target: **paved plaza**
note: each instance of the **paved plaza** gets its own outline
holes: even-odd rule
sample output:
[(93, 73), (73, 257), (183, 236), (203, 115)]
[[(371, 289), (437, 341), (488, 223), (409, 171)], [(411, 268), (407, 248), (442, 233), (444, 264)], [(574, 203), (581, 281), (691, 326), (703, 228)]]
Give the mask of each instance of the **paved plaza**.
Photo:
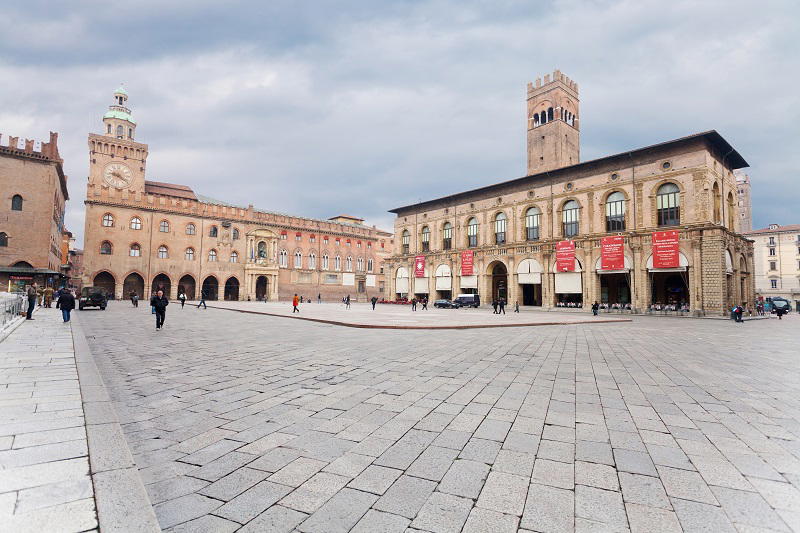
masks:
[[(634, 317), (632, 322), (479, 329), (417, 330), (360, 329), (218, 309), (169, 306), (165, 329), (156, 333), (150, 309), (113, 301), (106, 311), (77, 312), (76, 332), (85, 336), (160, 527), (167, 531), (214, 531), (332, 533), (574, 531), (800, 531), (800, 375), (798, 371), (800, 316), (735, 323), (724, 320)], [(28, 322), (12, 335), (43, 335)], [(12, 451), (15, 441), (0, 439)]]

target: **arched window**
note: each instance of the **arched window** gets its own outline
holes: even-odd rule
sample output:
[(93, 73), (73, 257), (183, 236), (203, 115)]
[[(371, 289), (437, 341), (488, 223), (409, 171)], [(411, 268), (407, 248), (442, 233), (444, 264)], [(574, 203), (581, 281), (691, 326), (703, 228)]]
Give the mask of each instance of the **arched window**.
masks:
[(257, 257), (260, 259), (266, 259), (267, 257), (267, 245), (265, 241), (259, 241), (259, 242), (257, 246)]
[(288, 254), (285, 250), (281, 250), (278, 255), (279, 262), (279, 266), (285, 268), (288, 266)]
[(334, 261), (334, 268), (336, 271), (340, 271), (341, 269), (341, 259), (339, 255), (336, 255)]
[(552, 107), (548, 107), (547, 110), (547, 122), (550, 122), (552, 119), (553, 121), (553, 109)]
[(506, 241), (506, 233), (507, 219), (505, 214), (501, 212), (495, 216), (495, 240), (496, 244), (504, 244)]
[(195, 253), (193, 248), (190, 247), (185, 250), (185, 260), (192, 261), (194, 260), (194, 255)]
[(360, 257), (358, 258), (357, 259), (357, 271), (359, 272), (363, 272), (364, 270), (364, 259)]
[(114, 216), (109, 213), (107, 213), (103, 215), (102, 220), (102, 226), (105, 227), (113, 227), (114, 225)]
[(237, 263), (238, 261), (238, 252), (234, 251), (232, 251), (230, 255), (230, 259), (229, 259), (231, 263)]
[(300, 251), (296, 251), (294, 255), (294, 268), (302, 268), (302, 254)]
[(430, 251), (430, 230), (428, 226), (423, 226), (421, 236), (422, 252), (426, 252)]
[(478, 221), (476, 217), (471, 217), (468, 222), (467, 232), (468, 240), (468, 247), (476, 247), (478, 244)]
[(374, 269), (374, 260), (371, 258), (370, 257), (367, 261), (367, 272), (372, 273)]
[(166, 220), (162, 220), (159, 225), (159, 231), (164, 233), (168, 233), (170, 229), (170, 225), (168, 221)]
[(353, 268), (352, 262), (352, 258), (351, 256), (347, 256), (346, 258), (345, 269), (348, 272), (352, 272), (352, 266)]
[(734, 223), (735, 219), (734, 215), (735, 209), (735, 204), (733, 194), (729, 191), (727, 202), (727, 225), (729, 230), (734, 231)]
[(608, 232), (625, 231), (625, 198), (623, 192), (617, 191), (612, 193), (607, 197), (605, 210), (606, 212), (606, 231)]
[(118, 138), (122, 138), (124, 134), (124, 129), (122, 125), (118, 125), (116, 129), (116, 134)]
[(137, 217), (133, 217), (130, 221), (130, 229), (137, 230), (141, 230), (142, 226), (142, 224), (141, 219)]
[(166, 246), (162, 245), (158, 248), (157, 255), (159, 259), (164, 259), (168, 258), (168, 249)]
[(541, 211), (536, 207), (531, 207), (526, 212), (525, 221), (526, 235), (526, 239), (531, 241), (540, 239), (540, 223)]
[(672, 226), (680, 224), (680, 189), (675, 183), (665, 183), (658, 188), (657, 195), (657, 221), (659, 226)]
[(196, 228), (194, 224), (190, 223), (188, 224), (187, 224), (185, 233), (188, 235), (195, 235), (196, 233)]
[(570, 200), (564, 204), (562, 211), (562, 228), (564, 237), (571, 237), (576, 236), (579, 232), (579, 204), (574, 200)]
[(112, 246), (110, 242), (108, 241), (104, 241), (101, 243), (100, 250), (100, 254), (105, 255), (111, 255), (112, 253)]
[(209, 252), (208, 257), (208, 261), (211, 262), (216, 262), (217, 260), (217, 252), (215, 249), (211, 249)]
[(135, 243), (130, 245), (129, 251), (129, 255), (132, 257), (140, 257), (141, 255), (141, 246)]
[(329, 256), (325, 253), (322, 257), (322, 270), (326, 270), (327, 271), (329, 267)]
[(218, 230), (217, 226), (214, 225), (210, 227), (209, 233), (209, 237), (217, 237), (218, 235)]
[(0, 232), (0, 247), (7, 247), (8, 245), (8, 235), (4, 232)]
[(443, 250), (447, 250), (451, 249), (452, 245), (452, 226), (450, 222), (446, 222), (443, 227)]
[(238, 228), (233, 228), (232, 233), (232, 238), (233, 240), (237, 240), (240, 238), (240, 234)]
[(715, 182), (712, 189), (714, 205), (713, 222), (717, 224), (722, 224), (721, 209), (721, 196), (719, 184)]
[(542, 111), (540, 114), (540, 124), (544, 125), (547, 121), (547, 116), (545, 111)]
[(308, 268), (311, 269), (316, 269), (316, 255), (312, 252), (311, 252), (308, 257)]
[(133, 139), (133, 130), (132, 128), (128, 128), (128, 137), (129, 139)]
[(112, 126), (111, 124), (107, 124), (107, 134), (111, 134), (112, 132)]
[(410, 251), (410, 234), (408, 230), (404, 230), (402, 233), (402, 253), (407, 255)]
[(22, 211), (23, 209), (23, 198), (21, 195), (17, 194), (12, 197), (11, 204), (11, 209), (15, 211)]

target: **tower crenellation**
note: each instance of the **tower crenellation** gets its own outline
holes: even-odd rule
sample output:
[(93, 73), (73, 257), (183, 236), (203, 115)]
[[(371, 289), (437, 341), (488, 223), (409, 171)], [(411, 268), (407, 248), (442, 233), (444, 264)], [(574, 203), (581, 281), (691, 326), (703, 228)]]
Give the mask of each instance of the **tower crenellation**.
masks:
[(529, 175), (579, 163), (579, 99), (578, 84), (556, 69), (552, 74), (546, 74), (543, 78), (536, 78), (535, 83), (527, 83), (527, 138), (528, 160), (527, 172)]

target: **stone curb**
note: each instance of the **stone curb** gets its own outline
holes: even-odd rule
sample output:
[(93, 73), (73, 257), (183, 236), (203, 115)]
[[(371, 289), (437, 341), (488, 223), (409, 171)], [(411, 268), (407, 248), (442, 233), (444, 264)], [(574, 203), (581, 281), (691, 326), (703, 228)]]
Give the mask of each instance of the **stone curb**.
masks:
[(486, 324), (464, 325), (436, 326), (417, 326), (361, 324), (306, 317), (290, 316), (280, 314), (240, 309), (233, 309), (224, 307), (208, 306), (209, 308), (242, 313), (261, 315), (297, 320), (301, 320), (332, 325), (346, 327), (364, 329), (422, 330), (449, 330), (498, 328), (521, 327), (528, 327), (562, 325), (577, 325), (607, 323), (617, 323), (632, 322), (632, 319), (609, 319), (587, 320), (568, 322), (560, 322), (556, 321), (550, 322), (504, 324)]
[(75, 358), (85, 418), (91, 474), (100, 532), (161, 532), (151, 503), (128, 446), (111, 400), (95, 363), (79, 319), (79, 313), (73, 313), (71, 323)]

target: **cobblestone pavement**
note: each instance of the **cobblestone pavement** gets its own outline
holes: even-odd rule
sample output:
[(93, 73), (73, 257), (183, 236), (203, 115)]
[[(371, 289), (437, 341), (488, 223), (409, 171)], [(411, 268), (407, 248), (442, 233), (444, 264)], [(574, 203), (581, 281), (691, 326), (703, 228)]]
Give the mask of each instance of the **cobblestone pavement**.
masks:
[(800, 531), (800, 374), (798, 370), (799, 317), (736, 324), (730, 321), (635, 317), (632, 323), (471, 330), (415, 331), (355, 329), (219, 310), (169, 306), (165, 329), (157, 333), (148, 308), (115, 303), (106, 310), (79, 313), (161, 526), (168, 531), (370, 532), (643, 531)]
[(25, 321), (0, 344), (0, 531), (27, 532), (87, 531), (97, 527), (96, 513), (87, 447), (87, 438), (70, 326), (62, 322), (60, 310), (40, 308), (34, 316), (34, 321)]

